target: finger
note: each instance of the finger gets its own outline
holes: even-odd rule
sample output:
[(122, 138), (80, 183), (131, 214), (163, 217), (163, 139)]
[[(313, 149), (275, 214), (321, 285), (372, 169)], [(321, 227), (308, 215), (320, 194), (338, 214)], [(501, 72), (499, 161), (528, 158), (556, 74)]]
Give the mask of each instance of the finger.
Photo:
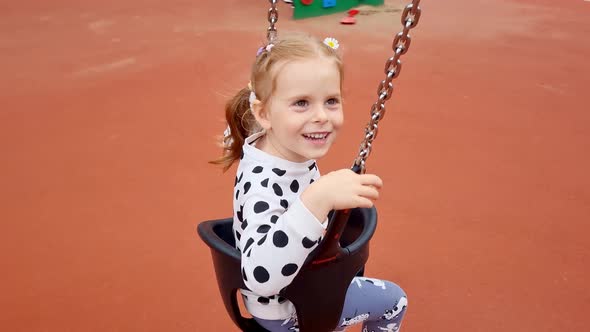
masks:
[(374, 206), (373, 201), (367, 198), (358, 196), (360, 197), (357, 197), (357, 207), (362, 208), (370, 208)]
[(360, 178), (361, 184), (366, 185), (371, 185), (376, 187), (380, 189), (383, 185), (381, 178), (376, 175), (372, 174), (364, 174), (360, 176)]
[(379, 197), (379, 192), (375, 187), (371, 186), (361, 186), (363, 187), (359, 188), (358, 194), (363, 197), (368, 198), (372, 200), (377, 200)]

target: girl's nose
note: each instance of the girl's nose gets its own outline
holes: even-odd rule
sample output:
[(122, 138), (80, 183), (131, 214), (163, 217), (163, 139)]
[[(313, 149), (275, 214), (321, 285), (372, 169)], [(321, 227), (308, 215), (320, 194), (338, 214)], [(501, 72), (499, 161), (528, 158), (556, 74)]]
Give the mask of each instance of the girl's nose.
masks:
[(319, 123), (326, 122), (328, 119), (327, 111), (323, 106), (316, 107), (316, 108), (314, 112), (314, 122), (321, 122)]

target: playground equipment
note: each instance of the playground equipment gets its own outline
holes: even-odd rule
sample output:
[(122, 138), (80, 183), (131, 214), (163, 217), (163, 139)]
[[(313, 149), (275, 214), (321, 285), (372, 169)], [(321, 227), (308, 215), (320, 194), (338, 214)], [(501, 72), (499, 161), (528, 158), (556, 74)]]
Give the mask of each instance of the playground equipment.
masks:
[[(377, 219), (376, 209), (372, 208), (333, 211), (330, 216), (329, 225), (324, 239), (308, 258), (291, 284), (283, 289), (279, 295), (290, 300), (294, 305), (297, 313), (299, 332), (325, 332), (332, 331), (338, 326), (347, 289), (355, 275), (362, 275), (369, 256), (369, 242), (375, 231)], [(218, 285), (226, 310), (233, 321), (242, 331), (253, 332), (266, 332), (253, 318), (245, 318), (240, 311), (237, 298), (239, 289), (247, 289), (242, 280), (240, 251), (236, 250), (231, 218), (201, 222), (198, 226), (198, 233), (201, 238), (210, 248)], [(392, 80), (399, 76), (401, 69), (400, 57), (408, 51), (411, 39), (409, 31), (417, 25), (421, 12), (419, 5), (420, 0), (414, 0), (403, 10), (402, 17), (403, 30), (394, 37), (392, 47), (395, 54), (386, 61), (385, 70), (386, 78), (380, 82), (377, 92), (378, 98), (371, 108), (371, 118), (365, 129), (365, 136), (360, 146), (360, 151), (351, 169), (360, 174), (365, 172), (366, 160), (372, 151), (372, 144), (377, 135), (379, 121), (384, 117), (386, 109), (385, 104), (390, 98), (393, 92)], [(271, 7), (268, 12), (269, 26), (267, 30), (267, 39), (269, 44), (275, 40), (277, 33), (275, 25), (278, 19), (277, 0), (269, 0)]]
[(300, 19), (317, 16), (335, 14), (333, 13), (343, 12), (355, 7), (362, 5), (369, 5), (378, 6), (384, 4), (384, 0), (293, 0), (294, 8), (293, 19)]
[(355, 24), (356, 22), (356, 18), (353, 16), (356, 16), (359, 12), (359, 10), (357, 9), (350, 9), (348, 12), (348, 16), (345, 17), (341, 19), (340, 23), (343, 24)]

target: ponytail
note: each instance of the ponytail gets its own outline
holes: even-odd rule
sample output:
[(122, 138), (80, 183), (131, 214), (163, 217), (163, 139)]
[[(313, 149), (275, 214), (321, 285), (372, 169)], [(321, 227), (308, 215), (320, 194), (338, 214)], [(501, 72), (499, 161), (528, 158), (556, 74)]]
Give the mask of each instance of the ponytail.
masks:
[(225, 115), (228, 126), (230, 130), (229, 135), (223, 138), (223, 156), (209, 163), (222, 166), (224, 172), (230, 168), (234, 162), (240, 159), (242, 154), (242, 147), (246, 138), (252, 134), (257, 127), (256, 121), (250, 109), (250, 104), (249, 99), (250, 93), (250, 89), (244, 88), (237, 93), (237, 95), (230, 99), (225, 106)]

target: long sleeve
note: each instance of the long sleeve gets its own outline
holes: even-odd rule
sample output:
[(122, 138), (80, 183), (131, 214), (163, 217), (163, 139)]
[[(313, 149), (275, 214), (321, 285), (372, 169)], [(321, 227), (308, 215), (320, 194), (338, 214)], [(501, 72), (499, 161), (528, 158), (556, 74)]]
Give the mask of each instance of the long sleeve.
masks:
[(304, 205), (297, 195), (290, 206), (286, 208), (287, 200), (281, 198), (273, 193), (262, 192), (248, 198), (243, 206), (242, 215), (243, 220), (242, 225), (243, 230), (240, 241), (240, 248), (242, 248), (242, 276), (248, 288), (255, 293), (264, 296), (270, 296), (276, 294), (292, 281), (309, 254), (314, 249), (326, 229)]

